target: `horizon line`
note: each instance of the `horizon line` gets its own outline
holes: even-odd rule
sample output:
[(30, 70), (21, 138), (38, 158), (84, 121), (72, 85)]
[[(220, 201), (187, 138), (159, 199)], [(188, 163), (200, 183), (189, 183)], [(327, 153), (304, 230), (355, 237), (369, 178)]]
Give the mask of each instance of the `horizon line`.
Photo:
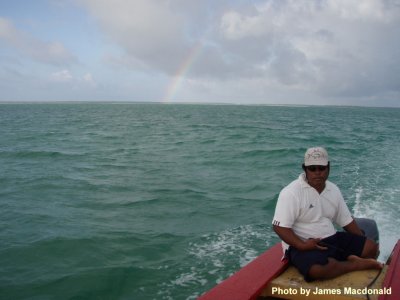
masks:
[(400, 108), (400, 106), (383, 106), (361, 105), (352, 104), (347, 105), (343, 104), (305, 104), (283, 103), (249, 103), (227, 102), (206, 102), (184, 101), (170, 101), (166, 102), (161, 100), (159, 101), (146, 101), (124, 100), (38, 100), (18, 100), (14, 101), (6, 100), (0, 100), (0, 104), (69, 104), (67, 103), (76, 104), (91, 104), (100, 103), (109, 104), (151, 104), (174, 105), (218, 105), (247, 106), (269, 106), (296, 107), (350, 107), (363, 108), (361, 107), (370, 108)]

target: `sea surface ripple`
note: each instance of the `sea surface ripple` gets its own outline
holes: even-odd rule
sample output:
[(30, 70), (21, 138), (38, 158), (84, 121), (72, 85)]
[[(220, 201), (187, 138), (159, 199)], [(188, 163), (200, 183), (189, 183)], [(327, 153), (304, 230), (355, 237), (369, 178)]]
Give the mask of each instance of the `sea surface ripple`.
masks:
[(343, 107), (315, 107), (94, 103), (0, 104), (0, 111), (0, 295), (0, 299), (194, 299), (237, 270), (278, 241), (270, 226), (277, 198), (281, 189), (299, 175), (304, 152), (309, 146), (322, 145), (328, 149), (332, 167), (330, 179), (338, 185), (355, 216), (375, 218), (379, 226), (381, 238), (381, 261), (386, 260), (399, 236), (400, 220), (399, 196), (400, 188), (400, 109)]

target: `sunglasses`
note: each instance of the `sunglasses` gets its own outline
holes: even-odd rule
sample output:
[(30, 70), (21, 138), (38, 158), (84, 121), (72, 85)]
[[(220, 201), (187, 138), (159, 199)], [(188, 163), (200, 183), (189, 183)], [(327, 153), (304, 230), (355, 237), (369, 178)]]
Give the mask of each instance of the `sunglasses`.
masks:
[(313, 172), (317, 171), (317, 170), (322, 172), (326, 170), (327, 170), (328, 166), (310, 165), (312, 166), (307, 166), (306, 169), (311, 172)]

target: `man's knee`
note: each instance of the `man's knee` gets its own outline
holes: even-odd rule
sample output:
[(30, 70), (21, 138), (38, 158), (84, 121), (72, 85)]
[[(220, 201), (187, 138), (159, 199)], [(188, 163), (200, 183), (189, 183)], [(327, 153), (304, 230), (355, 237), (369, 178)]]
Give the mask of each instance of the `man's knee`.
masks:
[(308, 275), (310, 278), (314, 280), (319, 279), (323, 279), (331, 277), (331, 274), (333, 270), (338, 267), (337, 265), (338, 261), (332, 258), (328, 258), (328, 263), (324, 265), (315, 264), (311, 266), (309, 270)]
[(379, 254), (379, 244), (378, 244), (371, 240), (367, 238), (362, 252), (361, 257), (366, 258), (377, 258)]

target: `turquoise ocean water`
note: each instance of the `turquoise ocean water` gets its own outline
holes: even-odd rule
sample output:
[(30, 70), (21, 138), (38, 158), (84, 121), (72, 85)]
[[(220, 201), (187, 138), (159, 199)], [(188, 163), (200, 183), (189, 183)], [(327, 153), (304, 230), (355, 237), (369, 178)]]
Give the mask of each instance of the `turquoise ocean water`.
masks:
[(0, 104), (0, 299), (193, 299), (250, 261), (278, 241), (270, 226), (279, 190), (298, 176), (303, 155), (308, 146), (325, 145), (331, 157), (331, 180), (339, 186), (350, 208), (356, 216), (371, 217), (377, 221), (381, 237), (381, 261), (386, 260), (392, 247), (400, 236), (400, 109), (381, 108), (202, 105), (82, 103), (78, 104)]

